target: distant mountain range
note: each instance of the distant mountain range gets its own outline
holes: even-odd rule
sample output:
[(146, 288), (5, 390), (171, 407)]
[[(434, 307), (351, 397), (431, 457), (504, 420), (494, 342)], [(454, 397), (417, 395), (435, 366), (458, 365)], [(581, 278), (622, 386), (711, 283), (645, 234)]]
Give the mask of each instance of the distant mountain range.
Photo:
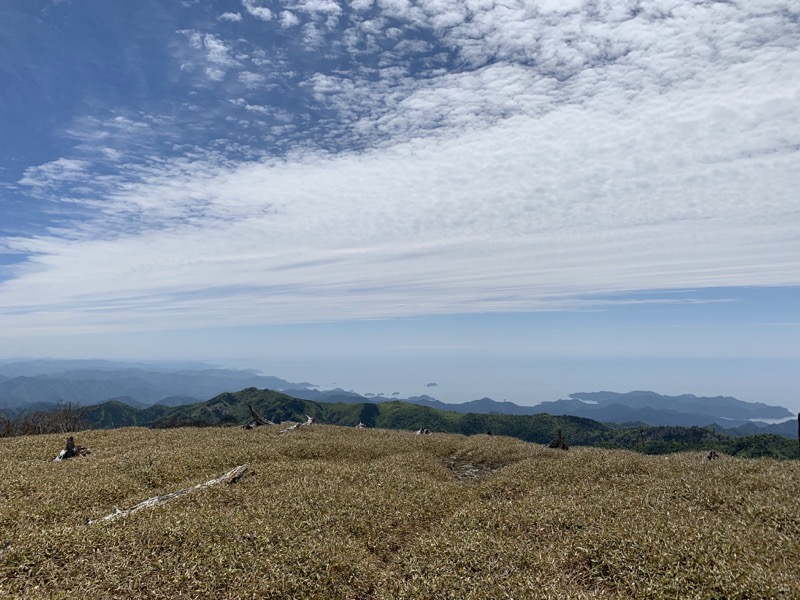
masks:
[(163, 365), (146, 363), (123, 363), (106, 361), (56, 360), (38, 360), (0, 364), (0, 410), (43, 407), (61, 402), (69, 402), (90, 405), (121, 398), (125, 403), (139, 407), (148, 406), (159, 402), (174, 405), (178, 403), (186, 404), (208, 399), (223, 392), (251, 387), (278, 389), (294, 388), (303, 389), (312, 385), (308, 383), (295, 383), (271, 376), (265, 376), (254, 370), (223, 369), (200, 364)]
[(553, 440), (559, 430), (569, 444), (628, 449), (650, 454), (684, 451), (714, 450), (741, 457), (768, 457), (788, 459), (798, 457), (797, 443), (782, 436), (770, 435), (755, 435), (736, 437), (707, 428), (693, 427), (657, 427), (645, 426), (625, 427), (574, 416), (555, 416), (543, 413), (532, 415), (458, 413), (400, 401), (389, 401), (378, 404), (367, 402), (323, 402), (299, 399), (274, 391), (249, 388), (233, 393), (224, 393), (205, 402), (169, 408), (159, 404), (143, 409), (136, 409), (118, 401), (107, 402), (82, 409), (82, 416), (87, 425), (93, 428), (111, 428), (127, 426), (168, 427), (241, 425), (251, 420), (250, 406), (283, 429), (286, 421), (306, 421), (306, 415), (314, 416), (318, 423), (353, 427), (361, 422), (369, 427), (412, 430), (424, 427), (433, 432), (456, 433), (470, 435), (491, 433), (515, 437), (529, 442), (545, 444)]
[[(649, 425), (688, 426), (711, 426), (735, 435), (749, 435), (755, 433), (771, 433), (797, 438), (797, 424), (792, 413), (785, 407), (746, 402), (730, 397), (699, 397), (688, 394), (677, 396), (665, 396), (649, 391), (638, 391), (619, 393), (603, 391), (599, 392), (570, 394), (569, 399), (540, 403), (536, 408), (553, 415), (574, 415), (605, 422), (626, 423), (641, 423)], [(781, 419), (790, 419), (780, 423), (767, 422)]]
[(142, 409), (158, 404), (165, 408), (187, 405), (210, 399), (222, 393), (249, 388), (277, 390), (295, 398), (318, 402), (352, 404), (379, 404), (400, 400), (414, 405), (463, 414), (533, 415), (542, 413), (582, 417), (602, 422), (633, 425), (672, 426), (707, 426), (736, 435), (749, 435), (755, 433), (770, 433), (797, 438), (797, 423), (792, 421), (771, 424), (761, 420), (791, 419), (794, 415), (784, 407), (745, 402), (731, 397), (665, 396), (651, 391), (615, 392), (586, 392), (571, 394), (569, 398), (527, 406), (485, 398), (461, 403), (446, 403), (426, 395), (401, 398), (363, 395), (341, 389), (320, 390), (308, 382), (295, 383), (273, 376), (264, 375), (257, 371), (219, 368), (202, 363), (127, 363), (97, 360), (21, 360), (17, 361), (0, 361), (0, 410), (9, 417), (24, 411), (45, 409), (59, 403), (71, 402), (87, 406), (114, 400), (130, 407)]
[[(528, 415), (541, 414), (578, 416), (602, 422), (633, 425), (638, 424), (657, 426), (708, 426), (735, 435), (750, 435), (756, 433), (768, 433), (797, 438), (797, 424), (792, 413), (785, 407), (746, 402), (730, 397), (700, 397), (692, 395), (667, 396), (648, 391), (636, 391), (621, 393), (603, 391), (571, 394), (568, 399), (546, 402), (531, 406), (521, 406), (511, 402), (499, 402), (487, 397), (462, 403), (445, 403), (427, 395), (410, 397), (402, 401), (421, 406), (464, 414), (472, 413), (485, 414)], [(324, 391), (309, 389), (286, 389), (284, 393), (299, 398), (321, 402), (361, 403), (365, 402), (382, 403), (397, 400), (381, 396), (367, 397), (340, 389)], [(790, 419), (781, 423), (769, 423), (758, 419), (775, 420)]]

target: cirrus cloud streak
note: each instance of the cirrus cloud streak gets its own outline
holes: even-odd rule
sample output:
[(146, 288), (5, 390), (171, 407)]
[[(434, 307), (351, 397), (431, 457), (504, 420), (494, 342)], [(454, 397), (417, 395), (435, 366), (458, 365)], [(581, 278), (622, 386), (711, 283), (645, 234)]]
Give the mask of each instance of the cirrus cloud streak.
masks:
[[(626, 10), (604, 3), (552, 9), (545, 3), (515, 3), (513, 8), (474, 2), (364, 3), (348, 10), (331, 1), (286, 3), (279, 20), (256, 2), (242, 2), (245, 12), (266, 27), (315, 27), (314, 49), (329, 35), (329, 52), (347, 51), (355, 62), (303, 74), (298, 85), (314, 103), (314, 118), (268, 103), (286, 63), (243, 50), (219, 32), (181, 32), (206, 65), (204, 91), (225, 83), (225, 111), (216, 116), (292, 140), (284, 153), (263, 153), (259, 160), (234, 160), (229, 152), (193, 147), (190, 153), (125, 163), (116, 176), (93, 177), (86, 154), (31, 168), (19, 183), (41, 194), (58, 182), (72, 190), (68, 200), (94, 212), (94, 218), (43, 234), (0, 240), (5, 250), (30, 256), (0, 287), (0, 325), (7, 332), (98, 331), (392, 318), (428, 314), (588, 309), (608, 302), (596, 298), (634, 291), (715, 287), (800, 285), (800, 118), (800, 85), (792, 74), (800, 72), (800, 34), (785, 2), (748, 5), (633, 3)], [(373, 53), (377, 67), (357, 67), (360, 51)], [(114, 157), (131, 157), (129, 148), (120, 147)], [(388, 48), (391, 35), (407, 41)], [(241, 21), (225, 17), (226, 26), (237, 27)], [(159, 122), (181, 123), (174, 115)]]

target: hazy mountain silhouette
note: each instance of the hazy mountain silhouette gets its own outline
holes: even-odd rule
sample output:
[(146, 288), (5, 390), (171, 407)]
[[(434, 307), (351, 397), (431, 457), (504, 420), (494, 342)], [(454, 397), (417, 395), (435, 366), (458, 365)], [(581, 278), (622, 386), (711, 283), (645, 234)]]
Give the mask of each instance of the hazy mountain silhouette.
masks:
[(0, 407), (21, 407), (33, 404), (51, 404), (67, 402), (89, 405), (116, 398), (130, 398), (132, 404), (148, 406), (161, 401), (176, 403), (175, 397), (186, 398), (180, 403), (189, 403), (207, 399), (226, 391), (248, 387), (279, 389), (293, 388), (300, 389), (313, 385), (308, 383), (293, 383), (277, 377), (263, 375), (254, 370), (223, 369), (195, 363), (190, 364), (201, 368), (185, 369), (186, 363), (153, 364), (137, 363), (117, 363), (109, 361), (35, 360), (0, 364), (0, 403)]

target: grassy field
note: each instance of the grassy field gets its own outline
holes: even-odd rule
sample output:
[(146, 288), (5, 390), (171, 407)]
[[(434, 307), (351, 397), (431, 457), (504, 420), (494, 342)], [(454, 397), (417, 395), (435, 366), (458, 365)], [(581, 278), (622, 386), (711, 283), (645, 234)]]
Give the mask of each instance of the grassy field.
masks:
[[(63, 446), (63, 436), (0, 438), (0, 597), (63, 598), (637, 598), (800, 598), (800, 462), (728, 458), (705, 462), (701, 453), (652, 456), (590, 447), (563, 452), (500, 436), (416, 435), (403, 431), (361, 430), (317, 425), (284, 435), (277, 426), (248, 431), (236, 428), (86, 431), (75, 435), (93, 454), (59, 463), (49, 462)], [(84, 526), (85, 520), (211, 479), (244, 462), (256, 472), (235, 484), (215, 486), (114, 521)]]

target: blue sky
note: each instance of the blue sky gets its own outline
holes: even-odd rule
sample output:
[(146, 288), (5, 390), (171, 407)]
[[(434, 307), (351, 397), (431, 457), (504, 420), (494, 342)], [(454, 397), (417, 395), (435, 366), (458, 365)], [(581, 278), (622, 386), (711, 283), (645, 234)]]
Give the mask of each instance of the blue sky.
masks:
[(647, 388), (666, 393), (724, 394), (800, 407), (796, 393), (800, 364), (800, 7), (792, 0), (737, 2), (628, 1), (354, 0), (133, 2), (6, 0), (0, 12), (0, 356), (206, 359), (259, 368), (271, 374), (366, 392), (428, 393), (452, 402), (487, 395), (528, 404), (582, 390)]

